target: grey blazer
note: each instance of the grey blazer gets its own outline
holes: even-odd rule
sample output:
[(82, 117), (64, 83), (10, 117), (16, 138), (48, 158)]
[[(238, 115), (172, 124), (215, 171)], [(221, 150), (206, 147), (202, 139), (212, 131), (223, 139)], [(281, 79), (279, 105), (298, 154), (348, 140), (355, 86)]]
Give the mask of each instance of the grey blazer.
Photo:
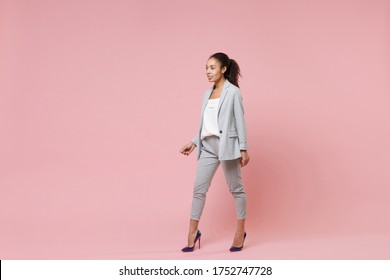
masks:
[[(240, 93), (240, 89), (231, 83), (226, 79), (220, 96), (220, 100), (218, 108), (219, 147), (219, 151), (218, 160), (229, 160), (239, 158), (241, 157), (241, 150), (247, 150), (248, 148), (247, 142), (246, 127), (242, 97)], [(213, 89), (213, 86), (206, 90), (203, 96), (201, 111), (200, 126), (195, 136), (192, 141), (197, 147), (197, 160), (199, 160), (202, 148), (201, 131), (203, 124), (203, 117), (205, 108)]]

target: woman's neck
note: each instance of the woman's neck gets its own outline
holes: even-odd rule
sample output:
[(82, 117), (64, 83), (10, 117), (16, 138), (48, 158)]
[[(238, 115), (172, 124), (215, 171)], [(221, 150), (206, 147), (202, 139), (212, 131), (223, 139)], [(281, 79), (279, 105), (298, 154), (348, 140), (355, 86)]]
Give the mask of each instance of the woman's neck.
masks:
[(222, 88), (224, 84), (226, 79), (224, 78), (221, 79), (217, 82), (214, 83), (214, 89), (218, 90)]

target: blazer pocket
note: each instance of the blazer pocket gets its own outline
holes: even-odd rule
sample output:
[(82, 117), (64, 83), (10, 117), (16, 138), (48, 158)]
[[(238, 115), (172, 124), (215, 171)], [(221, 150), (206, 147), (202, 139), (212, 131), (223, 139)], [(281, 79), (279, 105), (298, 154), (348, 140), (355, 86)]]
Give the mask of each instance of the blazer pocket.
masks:
[(237, 131), (233, 130), (235, 131), (228, 131), (228, 137), (238, 137)]

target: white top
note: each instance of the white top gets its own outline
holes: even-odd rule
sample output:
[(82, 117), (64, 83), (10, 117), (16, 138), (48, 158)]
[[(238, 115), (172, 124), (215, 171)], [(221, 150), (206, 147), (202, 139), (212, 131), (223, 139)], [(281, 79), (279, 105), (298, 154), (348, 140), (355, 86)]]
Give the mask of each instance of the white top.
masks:
[(204, 112), (202, 129), (201, 134), (201, 139), (203, 139), (207, 136), (214, 135), (219, 136), (218, 121), (217, 117), (218, 115), (218, 107), (220, 99), (221, 98), (215, 98), (213, 99), (209, 99), (205, 109)]

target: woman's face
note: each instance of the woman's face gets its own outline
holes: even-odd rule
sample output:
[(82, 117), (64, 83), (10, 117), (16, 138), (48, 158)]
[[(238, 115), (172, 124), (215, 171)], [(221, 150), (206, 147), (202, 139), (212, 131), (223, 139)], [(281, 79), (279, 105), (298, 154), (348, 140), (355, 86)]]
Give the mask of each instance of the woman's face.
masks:
[(221, 65), (219, 61), (216, 59), (212, 57), (213, 58), (208, 59), (206, 66), (206, 74), (208, 78), (209, 82), (213, 82), (215, 83), (217, 82), (224, 77), (224, 74), (222, 74), (226, 71), (226, 67), (223, 67), (223, 69), (220, 68)]

